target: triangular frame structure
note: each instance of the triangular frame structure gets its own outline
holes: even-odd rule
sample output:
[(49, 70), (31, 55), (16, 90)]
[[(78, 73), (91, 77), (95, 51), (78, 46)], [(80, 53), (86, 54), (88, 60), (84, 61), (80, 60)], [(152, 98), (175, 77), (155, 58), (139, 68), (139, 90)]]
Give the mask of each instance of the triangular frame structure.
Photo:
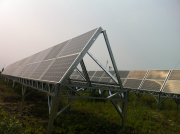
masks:
[[(123, 89), (123, 85), (122, 85), (120, 77), (112, 51), (110, 45), (106, 32), (100, 26), (84, 48), (83, 49), (78, 55), (64, 75), (60, 80), (59, 82), (53, 82), (49, 81), (49, 82), (45, 81), (21, 78), (10, 76), (3, 75), (4, 78), (9, 80), (10, 79), (14, 80), (13, 81), (13, 89), (15, 86), (15, 82), (17, 82), (23, 84), (22, 89), (22, 97), (21, 112), (22, 114), (23, 105), (25, 97), (31, 93), (31, 92), (26, 95), (25, 96), (26, 89), (27, 87), (31, 87), (40, 91), (45, 92), (48, 94), (48, 98), (49, 114), (50, 114), (47, 133), (50, 134), (52, 131), (53, 124), (56, 117), (72, 104), (75, 100), (79, 98), (100, 99), (110, 100), (122, 119), (122, 128), (121, 130), (125, 131), (125, 125), (127, 113), (127, 108), (129, 95), (129, 91)], [(93, 44), (96, 39), (101, 33), (103, 34), (106, 44), (114, 69), (117, 79), (89, 52), (88, 51)], [(95, 82), (95, 83), (90, 81), (86, 67), (84, 62), (83, 59), (86, 54), (87, 54), (102, 68), (115, 83), (115, 84)], [(75, 69), (77, 70), (84, 80), (82, 81), (76, 81), (69, 79), (70, 75), (72, 74)], [(59, 98), (68, 98), (70, 99), (68, 104), (58, 112), (58, 108)], [(100, 95), (98, 97), (88, 96), (82, 95), (81, 92), (86, 93), (96, 94)], [(81, 64), (82, 72), (77, 69), (77, 64)], [(122, 102), (122, 109), (120, 106), (118, 102)], [(107, 91), (108, 95), (104, 93)]]
[[(77, 84), (72, 84), (73, 81), (65, 79), (62, 83), (60, 83), (61, 86), (65, 86), (68, 90), (62, 90), (68, 94), (61, 94), (57, 97), (63, 98), (67, 98), (71, 99), (67, 105), (58, 112), (57, 111), (58, 99), (53, 99), (52, 107), (50, 111), (50, 119), (48, 128), (48, 132), (51, 132), (53, 124), (53, 120), (61, 113), (73, 103), (76, 99), (80, 98), (99, 99), (103, 99), (110, 100), (122, 119), (122, 129), (124, 132), (125, 128), (125, 124), (127, 112), (127, 108), (128, 102), (129, 92), (124, 90), (123, 89), (123, 88), (115, 61), (109, 42), (107, 35), (105, 30), (101, 30), (101, 32), (96, 36), (99, 36), (99, 34), (103, 33), (104, 37), (107, 47), (114, 69), (117, 79), (88, 51), (90, 47), (88, 47), (80, 57), (78, 60), (76, 60), (72, 68), (69, 71), (71, 75), (75, 68), (76, 69), (80, 75), (85, 81), (86, 85), (82, 85), (83, 82), (75, 83)], [(111, 85), (108, 85), (108, 88), (94, 87), (91, 82), (89, 78), (83, 58), (87, 53), (111, 78), (115, 81), (116, 85), (111, 87), (115, 89), (110, 89)], [(96, 90), (98, 91), (99, 95), (103, 95), (102, 96), (103, 97), (99, 96), (100, 97), (85, 96), (81, 94), (82, 93), (80, 92), (85, 90), (89, 90), (86, 92), (90, 93), (94, 93), (95, 95)], [(77, 64), (81, 64), (82, 72), (77, 69)], [(104, 93), (107, 91), (109, 95), (105, 97)], [(122, 108), (120, 106), (118, 102), (122, 102), (123, 103)], [(69, 78), (70, 75), (67, 75), (66, 78)], [(100, 91), (103, 90), (103, 94)], [(61, 90), (61, 87), (58, 88)], [(117, 95), (119, 95), (118, 99)], [(57, 92), (60, 93), (60, 92), (61, 91)]]

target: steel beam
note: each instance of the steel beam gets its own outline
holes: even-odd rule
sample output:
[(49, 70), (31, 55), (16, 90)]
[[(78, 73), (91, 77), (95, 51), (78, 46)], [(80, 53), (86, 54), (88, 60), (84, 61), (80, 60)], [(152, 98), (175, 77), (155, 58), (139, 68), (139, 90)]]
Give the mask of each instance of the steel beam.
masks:
[(91, 55), (93, 54), (88, 51), (87, 53), (99, 66), (112, 78), (114, 82), (116, 82), (117, 85), (118, 83), (118, 82), (116, 78), (101, 64), (93, 55)]
[(115, 60), (113, 55), (109, 41), (106, 33), (106, 30), (103, 30), (102, 32), (104, 36), (105, 41), (108, 49), (111, 60), (114, 68), (114, 72), (115, 71), (118, 82), (121, 89), (123, 89), (122, 83), (120, 79), (120, 75), (117, 68)]
[(124, 95), (125, 101), (123, 102), (122, 109), (122, 114), (124, 118), (122, 120), (122, 130), (125, 131), (125, 127), (127, 114), (128, 104), (129, 92), (128, 91), (124, 93)]
[(83, 73), (87, 82), (89, 87), (93, 86), (91, 84), (90, 78), (89, 80), (89, 75), (88, 75), (86, 67), (84, 63), (83, 58), (80, 63)]
[(27, 87), (28, 86), (22, 85), (22, 96), (21, 107), (20, 112), (22, 116), (23, 106), (24, 106), (25, 94)]
[(50, 112), (49, 120), (47, 134), (51, 134), (52, 132), (53, 124), (57, 114), (59, 100), (59, 96), (61, 88), (62, 87), (58, 84), (56, 84), (55, 89), (55, 95), (52, 100), (52, 106)]
[(71, 100), (64, 108), (63, 108), (57, 113), (56, 117), (60, 114), (66, 109), (74, 102), (75, 102), (76, 99)]
[(85, 81), (86, 81), (86, 78), (84, 76), (76, 66), (76, 70)]

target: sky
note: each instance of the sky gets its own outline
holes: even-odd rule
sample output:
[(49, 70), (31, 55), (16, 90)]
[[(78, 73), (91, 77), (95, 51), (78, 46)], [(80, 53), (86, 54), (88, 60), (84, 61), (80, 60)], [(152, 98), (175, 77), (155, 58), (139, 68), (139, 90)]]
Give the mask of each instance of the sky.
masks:
[[(53, 46), (72, 38), (91, 30), (100, 26), (107, 32), (108, 37), (116, 63), (119, 70), (143, 70), (180, 69), (180, 0), (125, 0), (47, 0), (0, 0), (0, 70), (13, 62), (20, 60), (33, 54)], [(89, 51), (106, 67), (112, 66), (104, 39), (102, 34), (100, 35)], [(84, 59), (88, 69), (94, 70), (98, 70), (98, 66), (94, 65), (94, 61), (86, 55)]]

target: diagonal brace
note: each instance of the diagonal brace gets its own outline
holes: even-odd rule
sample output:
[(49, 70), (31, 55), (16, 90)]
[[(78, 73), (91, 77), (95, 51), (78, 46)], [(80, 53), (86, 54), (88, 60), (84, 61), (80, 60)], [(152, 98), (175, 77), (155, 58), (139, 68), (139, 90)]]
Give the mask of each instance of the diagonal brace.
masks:
[(118, 83), (118, 82), (116, 78), (102, 65), (90, 52), (87, 52), (88, 55), (101, 67), (113, 80), (114, 81), (115, 81), (117, 85)]

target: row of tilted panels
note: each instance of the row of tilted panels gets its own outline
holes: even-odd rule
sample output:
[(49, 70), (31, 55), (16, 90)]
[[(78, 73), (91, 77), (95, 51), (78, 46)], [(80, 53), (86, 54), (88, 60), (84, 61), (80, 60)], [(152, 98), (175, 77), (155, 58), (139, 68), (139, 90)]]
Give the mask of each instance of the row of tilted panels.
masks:
[[(176, 94), (180, 94), (180, 70), (119, 70), (120, 77), (124, 88), (134, 89), (150, 91), (158, 92), (171, 93)], [(91, 81), (93, 82), (93, 81), (105, 83), (114, 83), (114, 81), (103, 71), (89, 71), (88, 74)], [(74, 71), (70, 77), (70, 79), (79, 80), (83, 80), (83, 79), (79, 74), (78, 72)], [(114, 71), (110, 71), (111, 74), (116, 78), (115, 73)]]

